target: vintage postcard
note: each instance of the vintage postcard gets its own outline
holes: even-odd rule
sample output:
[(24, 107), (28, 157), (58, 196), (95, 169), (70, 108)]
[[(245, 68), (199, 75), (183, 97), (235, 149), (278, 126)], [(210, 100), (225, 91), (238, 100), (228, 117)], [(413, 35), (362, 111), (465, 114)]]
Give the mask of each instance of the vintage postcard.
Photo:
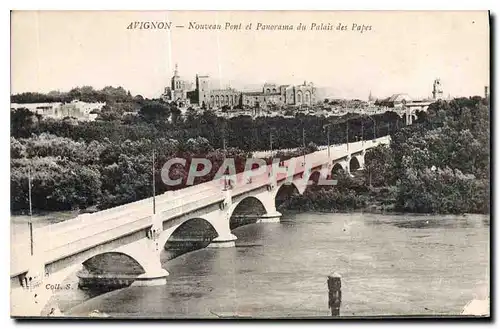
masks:
[(11, 317), (30, 317), (175, 319), (180, 318), (325, 319), (387, 317), (490, 317), (490, 16), (486, 11), (15, 11), (11, 12), (10, 165), (10, 250)]

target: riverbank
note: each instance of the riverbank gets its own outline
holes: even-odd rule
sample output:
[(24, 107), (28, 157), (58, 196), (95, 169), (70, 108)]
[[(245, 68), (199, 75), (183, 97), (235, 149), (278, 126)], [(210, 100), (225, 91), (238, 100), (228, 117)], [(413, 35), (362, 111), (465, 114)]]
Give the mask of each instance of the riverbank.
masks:
[[(363, 176), (359, 174), (354, 177), (344, 177), (340, 179), (338, 185), (334, 186), (311, 186), (302, 195), (296, 194), (292, 195), (277, 207), (279, 211), (309, 212), (339, 213), (360, 212), (379, 214), (404, 214), (441, 215), (488, 214), (490, 212), (482, 211), (461, 211), (467, 208), (459, 207), (449, 207), (444, 211), (429, 211), (430, 207), (423, 205), (410, 208), (414, 211), (408, 211), (406, 205), (413, 200), (401, 200), (400, 190), (396, 186), (382, 187), (375, 187), (367, 186), (363, 180)], [(468, 208), (473, 210), (476, 208)]]

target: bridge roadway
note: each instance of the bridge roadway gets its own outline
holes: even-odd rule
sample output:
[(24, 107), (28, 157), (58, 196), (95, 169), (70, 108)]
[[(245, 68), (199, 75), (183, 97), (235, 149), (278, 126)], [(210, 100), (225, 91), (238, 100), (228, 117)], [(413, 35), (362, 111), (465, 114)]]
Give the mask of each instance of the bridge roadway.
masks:
[[(152, 220), (152, 197), (90, 214), (83, 214), (73, 219), (39, 228), (33, 231), (35, 256), (44, 250), (43, 263), (48, 264), (88, 249), (100, 244), (104, 241), (110, 241), (133, 232), (142, 230), (151, 226)], [(223, 201), (222, 180), (213, 180), (208, 182), (175, 191), (171, 191), (156, 196), (156, 209), (166, 221), (188, 212)], [(29, 236), (25, 234), (11, 237), (11, 257), (10, 272), (11, 278), (27, 272), (31, 264)], [(234, 183), (232, 190), (232, 197), (237, 196), (259, 188), (270, 183), (269, 173), (272, 167), (267, 165), (266, 172), (253, 177), (250, 183), (246, 180), (245, 172), (230, 177)], [(349, 152), (346, 144), (330, 146), (330, 160), (342, 159), (349, 155), (358, 153), (380, 144), (388, 144), (389, 140), (388, 135), (372, 141), (356, 142), (348, 144)], [(325, 149), (305, 155), (306, 164), (312, 163), (311, 168), (316, 168), (329, 163), (328, 151)], [(305, 169), (303, 162), (304, 156), (285, 160), (285, 166), (290, 166), (293, 160), (295, 164), (294, 176), (302, 173)], [(283, 180), (290, 176), (286, 173), (281, 173), (276, 176), (278, 182)]]

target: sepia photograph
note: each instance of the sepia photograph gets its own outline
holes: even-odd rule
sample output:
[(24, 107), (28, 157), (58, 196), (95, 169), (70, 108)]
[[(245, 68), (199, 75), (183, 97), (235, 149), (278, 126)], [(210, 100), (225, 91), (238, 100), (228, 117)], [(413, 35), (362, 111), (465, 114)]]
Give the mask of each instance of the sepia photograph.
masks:
[(10, 14), (10, 317), (18, 319), (251, 319), (490, 318), (490, 178), (490, 85), (490, 12), (484, 11), (51, 11), (13, 10)]

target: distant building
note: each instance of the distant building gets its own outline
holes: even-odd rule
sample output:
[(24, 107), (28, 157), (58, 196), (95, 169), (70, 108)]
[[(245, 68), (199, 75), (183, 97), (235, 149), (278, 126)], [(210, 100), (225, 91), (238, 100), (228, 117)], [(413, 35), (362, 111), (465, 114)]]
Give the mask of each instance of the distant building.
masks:
[(375, 100), (375, 97), (372, 96), (372, 94), (371, 89), (368, 97), (368, 102), (371, 103), (375, 102), (376, 98)]
[(397, 93), (399, 94), (394, 94), (390, 97), (382, 100), (378, 100), (375, 104), (376, 105), (394, 108), (395, 107), (401, 107), (408, 102), (412, 102), (412, 98), (408, 95), (404, 93)]
[(66, 117), (70, 117), (75, 118), (81, 121), (94, 121), (98, 114), (93, 112), (100, 112), (106, 103), (88, 103), (77, 100), (74, 100), (70, 103), (63, 103), (59, 102), (47, 103), (11, 103), (11, 109), (16, 110), (21, 108), (25, 108), (45, 118), (62, 119)]
[(187, 106), (190, 104), (190, 100), (188, 96), (188, 91), (192, 90), (192, 84), (188, 81), (182, 80), (178, 73), (178, 67), (176, 63), (175, 68), (174, 75), (171, 79), (171, 83), (170, 87), (166, 87), (163, 94), (162, 94), (161, 98), (166, 101), (175, 102), (181, 106)]
[(443, 99), (443, 92), (441, 82), (439, 78), (437, 78), (436, 80), (435, 78), (433, 85), (433, 89), (432, 94), (433, 100), (436, 100)]
[[(232, 108), (241, 106), (242, 102), (241, 98), (242, 96), (241, 92), (231, 88), (227, 88), (225, 89), (220, 89), (208, 90), (207, 95), (208, 102), (205, 103), (207, 108), (222, 108), (223, 106), (227, 106)], [(201, 107), (203, 104), (199, 104)]]
[(207, 107), (210, 100), (210, 95), (209, 76), (200, 76), (196, 75), (196, 87), (194, 96), (194, 103), (201, 105), (199, 106), (205, 108)]
[[(436, 78), (433, 83), (432, 96), (432, 100), (426, 97), (424, 98), (412, 99), (408, 94), (404, 93), (400, 93), (394, 94), (390, 97), (383, 99), (375, 101), (375, 106), (379, 106), (393, 108), (398, 108), (402, 107), (407, 103), (419, 103), (433, 101), (441, 99), (444, 100), (443, 93), (442, 85), (440, 79)], [(449, 93), (447, 99), (451, 99)], [(371, 97), (371, 91), (370, 94)]]
[(265, 83), (260, 91), (244, 92), (232, 88), (218, 89), (211, 89), (209, 76), (196, 75), (195, 85), (195, 89), (192, 88), (192, 84), (180, 78), (176, 64), (174, 74), (171, 80), (171, 86), (165, 88), (162, 99), (169, 102), (174, 102), (181, 106), (188, 106), (191, 104), (196, 104), (203, 108), (221, 108), (226, 106), (232, 108), (267, 108), (275, 105), (279, 106), (284, 105), (313, 105), (316, 101), (316, 89), (313, 84), (304, 82), (302, 85), (278, 85), (269, 83)]
[(313, 105), (316, 101), (316, 90), (313, 84), (304, 82), (303, 84), (294, 86), (290, 85), (283, 85), (269, 84), (267, 83), (263, 85), (262, 91), (250, 92), (242, 92), (242, 98), (243, 106), (248, 107), (261, 107), (266, 108), (274, 105), (278, 106), (287, 105), (294, 105), (298, 106), (303, 105)]
[(62, 103), (60, 102), (53, 102), (51, 103), (11, 103), (11, 110), (16, 110), (21, 108), (25, 108), (29, 110), (34, 113), (44, 116), (54, 116), (55, 114), (55, 110), (61, 107)]

